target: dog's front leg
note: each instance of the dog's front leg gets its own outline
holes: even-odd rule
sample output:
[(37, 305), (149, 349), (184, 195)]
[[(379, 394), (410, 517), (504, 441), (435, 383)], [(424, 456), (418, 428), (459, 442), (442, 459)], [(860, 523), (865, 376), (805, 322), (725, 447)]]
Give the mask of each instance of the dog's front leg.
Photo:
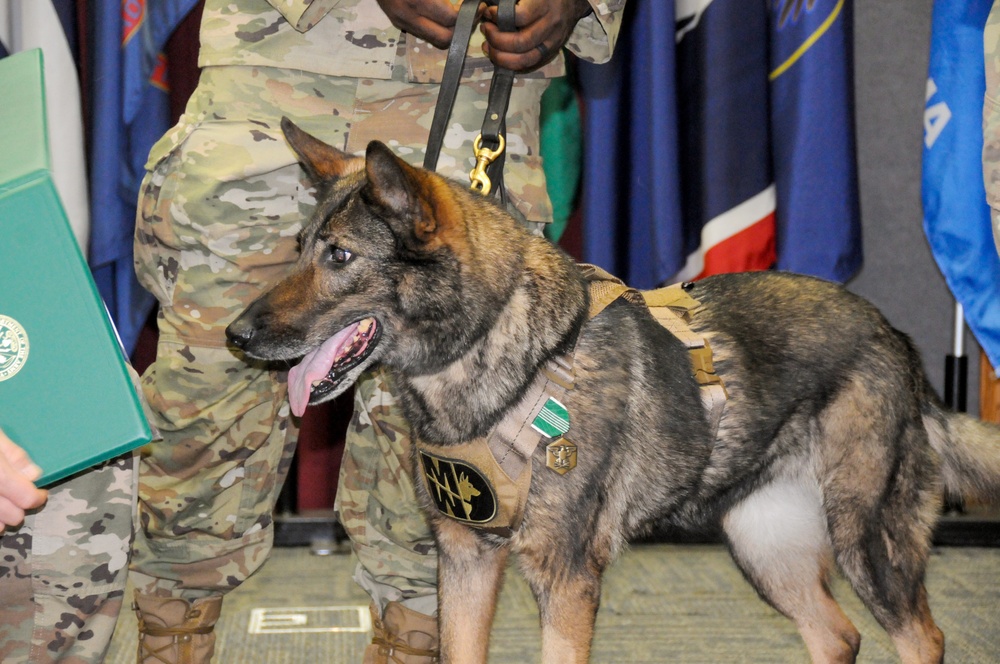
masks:
[(551, 555), (534, 555), (522, 551), (519, 555), (521, 570), (532, 589), (538, 604), (542, 628), (542, 661), (547, 664), (586, 664), (589, 658), (601, 588), (601, 568), (594, 564), (572, 564), (563, 558)]
[(442, 664), (465, 664), (485, 663), (487, 659), (489, 638), (510, 546), (495, 546), (469, 528), (448, 519), (439, 519), (435, 529), (439, 553), (439, 621)]

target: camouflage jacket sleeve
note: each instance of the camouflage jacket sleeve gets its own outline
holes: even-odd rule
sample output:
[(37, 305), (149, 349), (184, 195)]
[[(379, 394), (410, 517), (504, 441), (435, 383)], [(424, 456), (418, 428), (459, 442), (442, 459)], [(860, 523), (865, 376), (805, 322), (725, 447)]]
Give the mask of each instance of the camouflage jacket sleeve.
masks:
[(267, 0), (267, 2), (285, 18), (287, 22), (300, 32), (305, 32), (317, 24), (340, 0)]
[(585, 61), (601, 64), (610, 60), (617, 41), (625, 5), (625, 0), (588, 0), (592, 7), (592, 12), (578, 22), (567, 42), (566, 48)]

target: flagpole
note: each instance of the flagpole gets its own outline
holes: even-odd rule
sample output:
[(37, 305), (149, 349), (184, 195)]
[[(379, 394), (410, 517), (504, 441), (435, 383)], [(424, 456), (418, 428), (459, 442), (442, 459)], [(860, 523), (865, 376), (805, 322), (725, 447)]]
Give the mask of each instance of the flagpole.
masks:
[(965, 355), (964, 348), (964, 313), (963, 306), (956, 301), (954, 313), (953, 346), (952, 354), (946, 356), (944, 401), (953, 410), (963, 412), (967, 411), (967, 387), (968, 359)]
[(23, 27), (20, 0), (10, 0), (8, 3), (8, 18), (10, 30), (10, 53), (17, 53), (23, 50), (23, 40), (22, 31)]

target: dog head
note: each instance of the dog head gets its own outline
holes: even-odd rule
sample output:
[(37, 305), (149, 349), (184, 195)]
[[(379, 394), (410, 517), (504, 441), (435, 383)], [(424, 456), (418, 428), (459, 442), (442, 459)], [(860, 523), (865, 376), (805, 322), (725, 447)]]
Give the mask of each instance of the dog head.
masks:
[(373, 140), (363, 157), (350, 155), (327, 145), (283, 118), (282, 130), (317, 189), (317, 207), (300, 236), (300, 257), (293, 272), (250, 305), (226, 330), (229, 340), (249, 357), (265, 360), (300, 360), (289, 373), (289, 393), (293, 412), (300, 416), (308, 405), (330, 400), (348, 388), (364, 370), (377, 361), (413, 374), (433, 372), (454, 359), (490, 326), (516, 282), (524, 232), (498, 205), (432, 173), (406, 164), (381, 143)]

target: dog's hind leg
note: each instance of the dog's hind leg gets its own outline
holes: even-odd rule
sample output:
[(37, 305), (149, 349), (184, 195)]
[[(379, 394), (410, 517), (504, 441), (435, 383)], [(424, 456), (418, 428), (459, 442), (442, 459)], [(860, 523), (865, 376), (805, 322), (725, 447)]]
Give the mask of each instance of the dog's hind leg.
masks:
[(734, 560), (761, 597), (796, 624), (814, 663), (849, 663), (855, 661), (860, 645), (860, 634), (835, 601), (828, 588), (828, 578), (833, 562), (819, 490), (814, 481), (801, 477), (777, 479), (744, 499), (724, 516), (723, 525)]
[(484, 664), (487, 660), (489, 639), (510, 546), (494, 546), (466, 526), (441, 518), (435, 526), (435, 533), (439, 551), (439, 613), (441, 660), (443, 664)]

